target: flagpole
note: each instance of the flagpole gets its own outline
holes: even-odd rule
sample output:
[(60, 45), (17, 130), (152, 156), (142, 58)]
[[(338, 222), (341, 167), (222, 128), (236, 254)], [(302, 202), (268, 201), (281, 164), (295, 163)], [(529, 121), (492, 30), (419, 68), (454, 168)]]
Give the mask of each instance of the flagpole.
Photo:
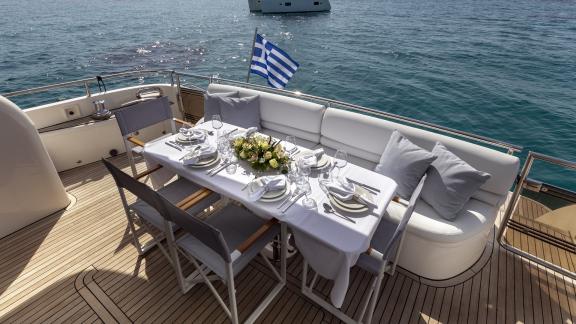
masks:
[(251, 48), (248, 60), (248, 72), (246, 80), (246, 83), (249, 83), (251, 72), (251, 63), (253, 55), (254, 47), (255, 47), (255, 43), (257, 36), (258, 29), (256, 26)]

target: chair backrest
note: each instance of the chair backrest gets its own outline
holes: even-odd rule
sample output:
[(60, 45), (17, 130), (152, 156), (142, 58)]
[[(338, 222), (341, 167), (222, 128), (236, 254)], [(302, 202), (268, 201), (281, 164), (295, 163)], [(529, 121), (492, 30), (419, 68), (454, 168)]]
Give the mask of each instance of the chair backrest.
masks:
[(154, 190), (125, 173), (110, 162), (102, 158), (102, 161), (113, 177), (118, 188), (120, 190), (123, 201), (126, 208), (126, 202), (123, 194), (122, 189), (126, 189), (137, 197), (151, 206), (162, 215), (165, 215), (162, 211), (163, 206), (158, 198), (158, 194)]
[(114, 110), (114, 114), (123, 137), (124, 136), (145, 128), (167, 120), (171, 120), (173, 116), (168, 97), (163, 97), (146, 101), (122, 108)]
[(420, 181), (418, 185), (412, 194), (407, 208), (392, 237), (387, 244), (385, 248), (382, 252), (385, 260), (390, 261), (393, 253), (396, 251), (394, 248), (400, 241), (406, 229), (408, 223), (413, 213), (416, 204), (419, 198), (426, 179), (428, 175), (424, 175)]
[(165, 217), (178, 225), (190, 235), (202, 242), (206, 246), (211, 249), (224, 259), (227, 262), (231, 262), (231, 258), (228, 246), (227, 245), (222, 234), (219, 230), (208, 224), (200, 219), (194, 217), (174, 205), (162, 197), (160, 197), (166, 213)]

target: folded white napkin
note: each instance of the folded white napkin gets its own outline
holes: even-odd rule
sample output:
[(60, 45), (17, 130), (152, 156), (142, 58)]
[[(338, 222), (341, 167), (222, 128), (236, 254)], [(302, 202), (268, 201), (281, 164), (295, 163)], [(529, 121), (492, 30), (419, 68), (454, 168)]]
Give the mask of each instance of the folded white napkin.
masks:
[(191, 136), (189, 138), (194, 141), (202, 141), (204, 140), (206, 136), (206, 132), (202, 130), (196, 129), (194, 129)]
[(189, 154), (185, 156), (182, 160), (182, 163), (185, 165), (197, 164), (200, 160), (207, 159), (207, 158), (215, 156), (217, 152), (216, 147), (206, 144), (204, 144), (195, 149)]
[(327, 191), (337, 198), (343, 201), (348, 201), (354, 199), (360, 203), (364, 204), (370, 207), (376, 208), (377, 206), (374, 201), (374, 196), (369, 192), (363, 188), (359, 186), (355, 186), (354, 184), (344, 184), (340, 181), (337, 180), (325, 183)]
[(318, 163), (322, 157), (324, 153), (324, 149), (320, 148), (319, 149), (306, 153), (301, 156), (301, 159), (308, 165), (313, 166), (317, 166)]
[(240, 137), (244, 137), (247, 138), (258, 132), (258, 128), (256, 127), (251, 127), (242, 132), (234, 132), (237, 134), (232, 134), (231, 137), (235, 139)]
[(252, 186), (252, 190), (249, 190), (248, 194), (248, 198), (252, 201), (256, 201), (260, 199), (267, 192), (276, 190), (280, 190), (286, 187), (286, 180), (285, 176), (281, 175), (275, 175), (273, 176), (265, 176), (254, 180), (254, 184)]

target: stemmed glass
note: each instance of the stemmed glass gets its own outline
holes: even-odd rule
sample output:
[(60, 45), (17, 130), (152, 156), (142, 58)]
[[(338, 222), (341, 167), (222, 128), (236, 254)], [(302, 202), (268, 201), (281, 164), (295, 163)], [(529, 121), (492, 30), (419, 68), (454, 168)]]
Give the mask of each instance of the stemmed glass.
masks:
[(221, 116), (218, 114), (216, 114), (212, 116), (212, 121), (211, 119), (212, 125), (212, 127), (216, 130), (217, 136), (218, 138), (219, 132), (219, 128), (220, 130), (223, 126), (223, 122), (222, 124)]
[(347, 165), (348, 155), (344, 150), (340, 149), (338, 149), (334, 156), (334, 164), (337, 169), (338, 167), (337, 179), (341, 181), (340, 179), (341, 169), (342, 169)]
[(304, 159), (303, 159), (298, 162), (298, 167), (300, 171), (300, 176), (297, 183), (300, 191), (305, 193), (305, 198), (302, 202), (304, 207), (308, 209), (316, 209), (317, 205), (316, 201), (308, 196), (312, 192), (310, 183), (309, 182), (309, 177), (311, 173), (311, 167), (309, 163)]
[(286, 144), (286, 145), (283, 146), (286, 148), (286, 153), (289, 155), (287, 156), (292, 156), (293, 154), (296, 150), (296, 140), (295, 136), (286, 136), (285, 140)]

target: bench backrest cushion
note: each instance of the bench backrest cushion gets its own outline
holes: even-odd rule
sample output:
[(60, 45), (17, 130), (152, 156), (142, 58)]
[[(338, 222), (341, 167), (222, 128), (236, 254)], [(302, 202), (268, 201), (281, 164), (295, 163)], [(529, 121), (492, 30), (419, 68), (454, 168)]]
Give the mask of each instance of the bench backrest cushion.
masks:
[(320, 131), (323, 115), (326, 108), (322, 105), (299, 99), (278, 95), (260, 91), (227, 85), (215, 84), (208, 85), (208, 93), (219, 93), (239, 91), (240, 98), (257, 95), (260, 95), (260, 99), (261, 127), (291, 135), (317, 143), (320, 143)]
[(516, 177), (519, 166), (519, 158), (490, 148), (432, 132), (365, 115), (339, 109), (328, 108), (324, 115), (321, 132), (321, 143), (326, 146), (334, 148), (342, 147), (350, 153), (367, 160), (377, 163), (380, 158), (393, 131), (397, 130), (418, 146), (431, 151), (437, 142), (441, 142), (452, 152), (478, 170), (489, 173), (491, 177), (473, 197), (493, 205), (499, 205), (510, 189)]

